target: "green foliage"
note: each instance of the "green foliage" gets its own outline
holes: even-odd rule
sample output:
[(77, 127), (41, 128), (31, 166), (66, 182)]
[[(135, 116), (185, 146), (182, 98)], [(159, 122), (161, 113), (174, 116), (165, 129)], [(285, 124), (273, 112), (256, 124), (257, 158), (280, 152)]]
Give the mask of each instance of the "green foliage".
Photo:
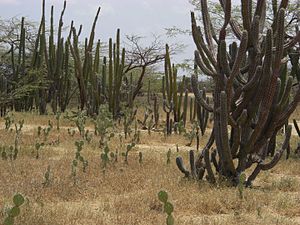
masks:
[(84, 139), (85, 131), (85, 127), (87, 116), (87, 115), (86, 111), (81, 111), (75, 112), (77, 111), (71, 111), (71, 115), (68, 114), (68, 112), (65, 116), (65, 118), (75, 123), (76, 127), (77, 127), (79, 132), (82, 138), (83, 137)]
[(44, 175), (44, 179), (45, 179), (43, 183), (42, 183), (44, 186), (45, 187), (49, 186), (51, 181), (51, 176), (50, 178), (51, 174), (51, 169), (50, 165), (48, 165), (47, 170)]
[(114, 126), (113, 122), (113, 118), (112, 114), (109, 110), (108, 105), (101, 105), (99, 109), (99, 113), (95, 119), (93, 121), (95, 129), (95, 135), (100, 136), (100, 142), (99, 140), (100, 146), (104, 146), (104, 143), (114, 136), (111, 133)]
[(8, 131), (13, 123), (14, 123), (14, 115), (11, 113), (7, 113), (5, 117), (4, 116), (5, 124), (5, 130), (6, 130)]
[(173, 204), (168, 201), (168, 195), (166, 191), (160, 191), (158, 194), (158, 198), (163, 204), (164, 211), (167, 215), (166, 222), (167, 225), (173, 225), (174, 223), (174, 219), (172, 215), (172, 214), (174, 210)]
[(167, 165), (170, 164), (171, 160), (171, 149), (169, 149), (167, 153)]
[(181, 120), (178, 122), (174, 123), (174, 129), (177, 134), (182, 135), (180, 134), (184, 134), (186, 133), (185, 124), (184, 126), (184, 122), (185, 121)]
[(101, 158), (103, 171), (105, 171), (109, 162), (110, 162), (110, 154), (109, 156), (110, 151), (109, 147), (107, 143), (106, 142), (102, 153), (101, 154)]
[(243, 191), (244, 193), (244, 189), (246, 178), (246, 174), (242, 173), (239, 177), (239, 181), (238, 186), (239, 195), (240, 199), (243, 199), (244, 198)]
[(83, 149), (84, 141), (80, 140), (82, 141), (75, 141), (76, 151), (75, 153), (75, 157), (73, 161), (72, 162), (72, 174), (71, 172), (75, 185), (77, 182), (77, 172), (80, 161), (82, 164), (82, 169), (85, 174), (86, 170), (86, 169), (88, 165), (88, 161), (81, 155), (82, 149)]
[(127, 138), (127, 137), (131, 135), (132, 131), (131, 124), (132, 126), (133, 121), (135, 121), (135, 117), (137, 112), (137, 109), (133, 110), (129, 108), (124, 112), (125, 114), (123, 120), (123, 125), (125, 137), (126, 140)]
[(127, 165), (128, 163), (128, 156), (130, 151), (135, 147), (135, 143), (133, 142), (129, 144), (127, 144), (126, 149), (126, 151), (122, 153), (122, 156), (124, 157), (124, 161)]
[(55, 115), (56, 121), (56, 128), (59, 132), (60, 129), (60, 126), (61, 112), (57, 112), (56, 117)]
[(68, 134), (72, 137), (75, 135), (76, 131), (72, 129), (68, 128)]
[(43, 143), (36, 142), (35, 146), (36, 154), (36, 159), (39, 159), (39, 153), (41, 149), (41, 146), (42, 148), (45, 144), (42, 142)]
[(184, 137), (188, 139), (189, 141), (190, 142), (185, 145), (187, 146), (191, 146), (191, 145), (193, 141), (197, 135), (198, 123), (199, 122), (195, 121), (192, 124), (191, 130), (188, 130), (190, 131), (184, 133)]
[(90, 130), (86, 130), (85, 133), (84, 137), (88, 144), (91, 142), (93, 135), (88, 131)]
[(13, 198), (13, 200), (14, 206), (8, 210), (7, 215), (3, 223), (5, 225), (13, 225), (17, 216), (19, 216), (21, 209), (20, 211), (20, 207), (24, 204), (25, 200), (23, 196), (24, 195), (19, 194), (15, 194)]

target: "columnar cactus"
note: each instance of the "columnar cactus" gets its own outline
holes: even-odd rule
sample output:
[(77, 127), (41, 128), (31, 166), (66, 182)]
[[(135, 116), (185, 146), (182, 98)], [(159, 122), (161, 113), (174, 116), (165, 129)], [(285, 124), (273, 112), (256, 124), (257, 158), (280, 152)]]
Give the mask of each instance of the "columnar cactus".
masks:
[[(272, 27), (263, 32), (266, 0), (258, 1), (252, 14), (253, 2), (242, 1), (241, 9), (243, 22), (241, 29), (231, 15), (231, 0), (220, 1), (224, 12), (224, 22), (218, 36), (212, 25), (208, 11), (207, 0), (201, 0), (202, 11), (203, 28), (197, 25), (194, 13), (191, 13), (193, 38), (197, 48), (195, 52), (195, 61), (203, 73), (213, 78), (214, 83), (213, 106), (207, 103), (198, 87), (197, 78), (194, 74), (191, 80), (194, 94), (198, 104), (213, 114), (214, 118), (213, 130), (206, 146), (194, 162), (194, 154), (190, 154), (192, 172), (185, 169), (182, 158), (178, 157), (176, 161), (180, 170), (187, 176), (192, 176), (198, 179), (203, 177), (203, 171), (207, 171), (207, 177), (210, 182), (215, 182), (215, 172), (227, 178), (234, 185), (238, 184), (240, 175), (252, 165), (257, 165), (246, 181), (248, 186), (261, 170), (267, 170), (276, 165), (282, 154), (288, 147), (291, 131), (290, 126), (287, 127), (286, 138), (282, 148), (276, 152), (270, 162), (265, 162), (270, 140), (286, 122), (300, 101), (300, 93), (299, 82), (293, 85), (299, 87), (293, 98), (289, 98), (293, 84), (293, 77), (289, 75), (285, 69), (287, 62), (286, 54), (294, 45), (300, 42), (300, 32), (297, 31), (296, 36), (291, 38), (285, 36), (285, 10), (288, 5), (287, 1), (282, 1), (275, 14)], [(229, 26), (240, 43), (238, 48), (235, 42), (231, 45), (228, 52), (226, 45), (226, 31)], [(209, 151), (214, 142), (217, 150), (218, 159)], [(212, 171), (211, 160), (216, 167), (216, 171)], [(237, 164), (232, 162), (237, 159)]]

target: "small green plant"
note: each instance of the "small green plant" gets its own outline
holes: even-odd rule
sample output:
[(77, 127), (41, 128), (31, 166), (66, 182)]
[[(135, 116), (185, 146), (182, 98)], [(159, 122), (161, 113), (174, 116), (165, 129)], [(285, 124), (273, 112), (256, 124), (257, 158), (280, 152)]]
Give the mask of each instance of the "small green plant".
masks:
[(135, 147), (135, 143), (133, 142), (129, 144), (128, 144), (126, 148), (126, 152), (123, 152), (122, 155), (124, 157), (124, 161), (127, 165), (128, 163), (128, 156), (130, 151)]
[(133, 110), (131, 109), (127, 109), (125, 112), (124, 120), (123, 121), (123, 125), (124, 129), (125, 139), (127, 139), (127, 137), (131, 135), (132, 131), (132, 130), (131, 126), (135, 118), (137, 111), (137, 109)]
[(47, 170), (44, 175), (44, 177), (45, 181), (42, 183), (44, 186), (45, 187), (49, 186), (51, 181), (50, 174), (51, 176), (51, 170), (50, 165), (48, 165)]
[(51, 120), (48, 120), (48, 126), (50, 129), (51, 131), (53, 128), (53, 124)]
[(8, 114), (4, 117), (5, 123), (5, 130), (6, 130), (8, 131), (13, 123), (14, 123), (14, 115), (9, 113), (6, 113)]
[(76, 141), (75, 144), (76, 148), (75, 157), (72, 163), (72, 174), (71, 172), (75, 185), (77, 182), (77, 174), (78, 166), (79, 162), (81, 162), (83, 167), (82, 166), (83, 172), (86, 172), (86, 169), (88, 165), (88, 161), (84, 159), (84, 158), (81, 154), (81, 152), (83, 148), (84, 143), (81, 139), (81, 141)]
[(84, 158), (81, 154), (81, 152), (83, 148), (84, 142), (82, 141), (76, 141), (75, 144), (77, 148), (76, 150), (77, 150), (75, 154), (75, 160), (82, 162), (83, 168), (83, 172), (86, 172), (86, 169), (88, 165), (88, 161), (84, 159)]
[(188, 139), (190, 141), (185, 145), (187, 146), (191, 146), (193, 141), (197, 135), (197, 132), (198, 122), (196, 121), (192, 123), (192, 128), (189, 132), (185, 132), (184, 135), (184, 137)]
[(14, 206), (7, 211), (7, 215), (5, 219), (3, 224), (6, 225), (13, 225), (15, 221), (15, 219), (20, 213), (20, 206), (22, 206), (23, 205), (25, 201), (24, 197), (20, 194), (15, 194), (13, 198), (13, 200)]
[(8, 159), (7, 155), (6, 148), (5, 146), (0, 146), (0, 148), (1, 156), (2, 160), (7, 160)]
[(113, 124), (113, 117), (109, 109), (108, 105), (101, 105), (99, 109), (99, 113), (97, 117), (95, 118), (93, 122), (95, 127), (95, 135), (100, 136), (99, 144), (101, 148), (102, 147), (104, 146), (105, 142), (110, 141), (108, 140), (114, 136), (112, 136)]
[(56, 128), (59, 132), (60, 128), (60, 124), (61, 112), (58, 112), (55, 117), (56, 119)]
[(85, 140), (86, 140), (89, 145), (91, 141), (93, 136), (89, 131), (90, 130), (86, 130), (85, 135)]
[(48, 127), (43, 129), (44, 141), (46, 142), (48, 139), (49, 134), (50, 134), (51, 129), (52, 128)]
[(69, 128), (68, 129), (68, 134), (72, 137), (75, 135), (76, 131)]
[(138, 119), (139, 120), (137, 120), (140, 125), (141, 125), (143, 130), (147, 130), (148, 129), (147, 127), (147, 123), (149, 116), (152, 112), (153, 111), (149, 108), (147, 107), (145, 108), (144, 117), (142, 121)]
[(177, 132), (175, 133), (180, 135), (183, 134), (187, 133), (186, 132), (185, 125), (184, 126), (184, 122), (182, 119), (181, 121), (174, 123), (174, 128), (176, 129), (173, 129)]
[(246, 176), (243, 172), (242, 175), (241, 173), (239, 177), (238, 190), (240, 199), (243, 199), (244, 197), (243, 192), (244, 194), (244, 187), (246, 179)]
[(42, 127), (40, 126), (38, 126), (38, 129), (37, 134), (39, 138), (41, 135)]
[(168, 166), (171, 162), (171, 149), (169, 149), (167, 153), (167, 164)]
[(168, 195), (166, 191), (160, 191), (158, 194), (158, 198), (163, 204), (164, 211), (167, 215), (166, 221), (166, 225), (174, 225), (174, 218), (172, 214), (174, 210), (173, 204), (168, 201)]
[(101, 152), (101, 156), (102, 166), (104, 173), (106, 169), (108, 164), (110, 161), (109, 153), (110, 151), (109, 147), (107, 143), (105, 143), (105, 146), (102, 153)]
[(39, 159), (40, 153), (41, 148), (45, 145), (42, 141), (42, 143), (36, 142), (35, 146), (36, 154), (35, 158), (38, 159)]
[(65, 118), (71, 120), (69, 121), (75, 122), (76, 127), (77, 127), (79, 132), (82, 137), (84, 137), (85, 131), (85, 125), (87, 117), (86, 112), (87, 111), (81, 111), (75, 112), (77, 111), (71, 111), (72, 115), (66, 114)]

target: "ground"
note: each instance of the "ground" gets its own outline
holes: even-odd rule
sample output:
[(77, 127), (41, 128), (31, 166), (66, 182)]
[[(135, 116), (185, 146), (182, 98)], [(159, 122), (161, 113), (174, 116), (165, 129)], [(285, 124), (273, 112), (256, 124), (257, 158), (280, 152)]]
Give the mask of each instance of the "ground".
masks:
[[(300, 139), (294, 134), (291, 141), (292, 148), (292, 154), (288, 161), (284, 159), (285, 155), (274, 169), (260, 173), (252, 188), (248, 188), (243, 191), (243, 198), (241, 199), (237, 188), (231, 187), (221, 182), (216, 186), (212, 186), (205, 181), (199, 182), (185, 179), (176, 167), (175, 156), (182, 155), (186, 161), (188, 149), (194, 148), (195, 142), (191, 147), (187, 147), (188, 140), (180, 135), (173, 135), (167, 138), (160, 132), (153, 132), (149, 136), (146, 130), (141, 133), (141, 142), (128, 155), (128, 165), (124, 163), (124, 158), (120, 155), (117, 163), (111, 163), (103, 173), (100, 156), (101, 152), (98, 146), (99, 137), (94, 137), (90, 144), (85, 143), (82, 152), (83, 157), (88, 160), (88, 166), (85, 174), (80, 163), (75, 185), (71, 172), (71, 165), (75, 155), (75, 141), (80, 139), (78, 130), (72, 138), (68, 133), (67, 128), (74, 127), (73, 123), (65, 119), (61, 120), (60, 131), (56, 130), (54, 115), (42, 116), (32, 113), (15, 113), (16, 120), (21, 119), (25, 120), (21, 141), (19, 155), (15, 161), (5, 160), (0, 159), (0, 221), (4, 220), (5, 210), (12, 205), (12, 198), (15, 193), (22, 193), (26, 198), (25, 204), (21, 208), (21, 214), (15, 220), (16, 225), (64, 225), (68, 224), (127, 225), (154, 225), (165, 224), (166, 217), (156, 194), (161, 190), (167, 191), (170, 197), (170, 201), (174, 206), (175, 224), (182, 225), (217, 224), (281, 224), (300, 224), (300, 160), (293, 152)], [(53, 121), (54, 126), (47, 140), (47, 145), (41, 148), (39, 160), (35, 158), (36, 154), (34, 148), (37, 137), (37, 126), (47, 127), (48, 120)], [(5, 131), (3, 118), (0, 118), (0, 129), (1, 145), (13, 145), (15, 132)], [(119, 153), (125, 151), (125, 144), (121, 148), (117, 134), (111, 141), (110, 147), (114, 151), (119, 148)], [(44, 175), (47, 169), (50, 165), (50, 180), (49, 185), (44, 185), (45, 180)], [(167, 152), (171, 148), (171, 163), (167, 165)], [(208, 135), (209, 131), (201, 139), (202, 148)], [(139, 161), (139, 151), (143, 154), (142, 164)], [(92, 130), (94, 126), (88, 121), (87, 128)], [(293, 117), (300, 118), (298, 110)], [(282, 143), (283, 137), (279, 137), (278, 144)], [(122, 131), (116, 129), (115, 134)], [(177, 152), (176, 144), (178, 144), (179, 152)]]

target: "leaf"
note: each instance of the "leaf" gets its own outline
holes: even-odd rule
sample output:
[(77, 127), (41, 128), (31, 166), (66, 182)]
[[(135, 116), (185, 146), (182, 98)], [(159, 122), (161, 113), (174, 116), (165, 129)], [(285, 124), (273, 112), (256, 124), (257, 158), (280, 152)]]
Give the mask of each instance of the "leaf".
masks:
[(173, 205), (169, 202), (166, 202), (164, 206), (164, 211), (169, 215), (171, 215), (174, 209)]
[(158, 193), (158, 197), (161, 202), (166, 203), (168, 199), (168, 195), (167, 192), (163, 191), (161, 191)]
[(15, 217), (19, 215), (20, 213), (20, 208), (18, 206), (14, 206), (10, 211), (9, 214), (11, 217)]
[(14, 218), (12, 217), (7, 217), (4, 221), (4, 225), (13, 225), (14, 223)]
[(166, 220), (166, 224), (169, 225), (174, 225), (174, 217), (172, 215), (168, 215), (167, 219)]
[(13, 201), (16, 206), (21, 206), (24, 202), (25, 201), (23, 196), (21, 194), (17, 194), (13, 197)]

